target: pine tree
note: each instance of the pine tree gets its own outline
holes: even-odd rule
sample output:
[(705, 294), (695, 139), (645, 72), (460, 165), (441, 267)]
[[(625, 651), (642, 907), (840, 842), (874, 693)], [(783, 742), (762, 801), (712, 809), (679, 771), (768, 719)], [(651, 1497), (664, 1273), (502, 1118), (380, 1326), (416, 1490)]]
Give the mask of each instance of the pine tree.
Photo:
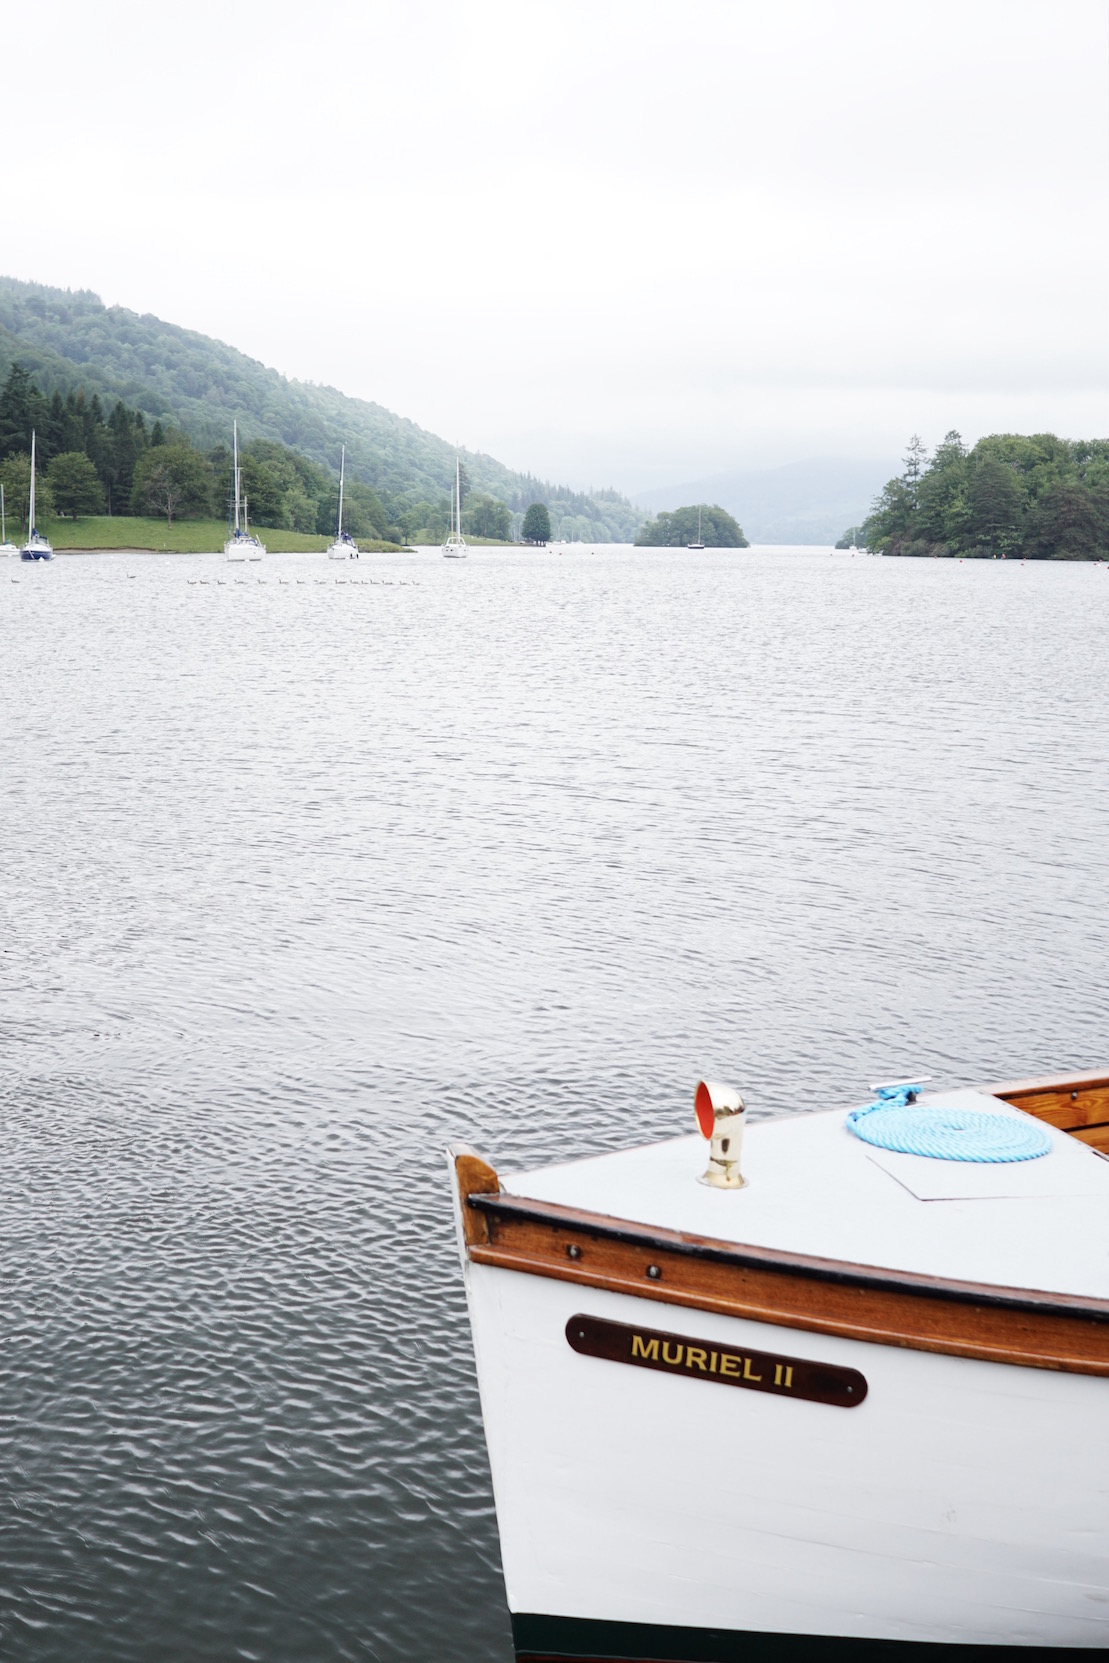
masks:
[(547, 508), (543, 503), (533, 502), (528, 508), (524, 518), (521, 536), (523, 541), (539, 544), (546, 543), (550, 540), (551, 534), (550, 516)]
[(902, 480), (908, 494), (910, 504), (915, 508), (918, 498), (920, 480), (928, 459), (927, 449), (918, 435), (914, 434), (911, 439), (904, 459), (905, 469)]
[(49, 418), (49, 408), (41, 393), (35, 387), (24, 365), (13, 363), (3, 389), (0, 393), (0, 457), (25, 452), (29, 454), (32, 429), (44, 428)]

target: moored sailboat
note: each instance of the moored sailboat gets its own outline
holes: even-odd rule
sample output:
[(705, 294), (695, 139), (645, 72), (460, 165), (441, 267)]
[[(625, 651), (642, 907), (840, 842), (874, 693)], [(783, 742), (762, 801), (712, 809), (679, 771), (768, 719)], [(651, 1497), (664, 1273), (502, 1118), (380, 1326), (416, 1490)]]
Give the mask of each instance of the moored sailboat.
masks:
[(36, 433), (32, 431), (30, 462), (30, 489), (28, 511), (28, 540), (20, 550), (20, 556), (23, 561), (51, 561), (55, 552), (49, 540), (37, 530), (35, 510), (36, 504)]
[(468, 552), (467, 545), (461, 533), (461, 513), (460, 468), (459, 458), (456, 450), (456, 488), (452, 505), (452, 515), (451, 530), (442, 547), (443, 556), (449, 558), (465, 558)]
[(237, 419), (233, 429), (233, 464), (232, 485), (233, 513), (229, 513), (229, 535), (224, 548), (225, 558), (231, 562), (261, 561), (267, 550), (258, 538), (250, 534), (245, 498), (241, 493), (241, 476), (238, 459), (237, 434)]
[(928, 1093), (921, 1082), (881, 1088), (864, 1109), (793, 1114), (748, 1126), (740, 1094), (702, 1081), (695, 1102), (710, 1161), (696, 1136), (503, 1177), (471, 1150), (452, 1150), (457, 1220), (517, 1657), (676, 1663), (985, 1656), (1109, 1649), (1109, 1489), (1090, 1435), (1109, 1406), (1109, 1161), (1109, 1073)]
[(359, 557), (360, 552), (355, 541), (348, 533), (344, 533), (342, 526), (344, 481), (345, 475), (345, 444), (342, 448), (338, 508), (338, 520), (336, 537), (327, 550), (328, 559), (350, 559)]
[(705, 546), (701, 539), (702, 535), (701, 528), (701, 508), (699, 505), (698, 510), (698, 529), (697, 540), (688, 545), (689, 550), (704, 550)]

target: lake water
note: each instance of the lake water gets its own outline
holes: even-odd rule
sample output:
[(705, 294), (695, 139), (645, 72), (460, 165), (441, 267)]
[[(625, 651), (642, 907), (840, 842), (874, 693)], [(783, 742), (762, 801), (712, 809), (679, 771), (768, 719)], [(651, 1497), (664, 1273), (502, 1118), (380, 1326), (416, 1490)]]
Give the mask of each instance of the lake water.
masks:
[(2, 1263), (0, 1370), (0, 1656), (52, 1663), (222, 1659), (507, 1663), (511, 1643), (442, 1151), (448, 1138), (469, 1140), (505, 1169), (686, 1132), (700, 1072), (738, 1083), (756, 1113), (859, 1102), (869, 1081), (920, 1071), (952, 1084), (1108, 1063), (1109, 859), (1107, 824), (1109, 567), (890, 560), (807, 551), (475, 551), (464, 565), (429, 555), (367, 558), (349, 571), (312, 556), (272, 556), (261, 571), (202, 557), (98, 556), (0, 568), (3, 926), (0, 944)]

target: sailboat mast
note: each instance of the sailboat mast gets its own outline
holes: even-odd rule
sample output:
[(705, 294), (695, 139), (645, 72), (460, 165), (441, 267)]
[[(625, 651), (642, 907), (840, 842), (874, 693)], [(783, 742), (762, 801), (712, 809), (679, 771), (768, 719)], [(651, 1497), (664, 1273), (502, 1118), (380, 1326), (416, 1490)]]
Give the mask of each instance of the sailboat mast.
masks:
[(338, 525), (338, 539), (341, 540), (342, 530), (343, 492), (344, 486), (345, 464), (345, 444), (342, 448), (341, 459), (340, 487), (339, 498)]
[(457, 532), (460, 539), (461, 536), (461, 511), (460, 488), (460, 464), (457, 449), (456, 451), (456, 492), (457, 514)]
[(30, 471), (29, 527), (29, 536), (33, 534), (35, 527), (35, 467), (36, 435), (33, 429), (32, 436)]
[(0, 483), (0, 543), (6, 543), (6, 524), (4, 510), (4, 494), (3, 485)]
[(240, 523), (240, 478), (237, 445), (237, 419), (234, 423), (234, 477), (235, 509), (234, 522), (235, 532), (239, 533)]

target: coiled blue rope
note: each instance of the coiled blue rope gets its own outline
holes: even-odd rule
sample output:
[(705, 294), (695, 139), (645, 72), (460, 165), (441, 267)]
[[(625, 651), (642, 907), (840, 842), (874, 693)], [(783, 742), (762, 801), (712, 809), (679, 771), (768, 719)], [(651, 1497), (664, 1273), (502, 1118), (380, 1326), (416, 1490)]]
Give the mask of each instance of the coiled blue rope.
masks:
[(852, 1132), (866, 1143), (891, 1151), (954, 1161), (1000, 1163), (1032, 1160), (1050, 1152), (1052, 1140), (1043, 1128), (1019, 1117), (965, 1109), (914, 1105), (922, 1086), (908, 1084), (877, 1088), (877, 1100), (848, 1114), (846, 1123)]

